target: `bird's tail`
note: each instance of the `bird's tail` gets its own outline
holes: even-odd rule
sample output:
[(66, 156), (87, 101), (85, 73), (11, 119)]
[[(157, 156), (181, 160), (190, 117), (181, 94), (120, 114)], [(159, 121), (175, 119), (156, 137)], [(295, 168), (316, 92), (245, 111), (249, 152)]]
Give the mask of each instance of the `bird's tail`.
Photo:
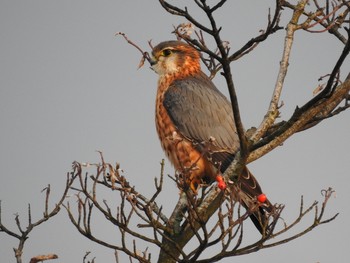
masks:
[[(237, 196), (238, 200), (247, 210), (247, 211), (251, 210), (254, 206), (256, 207), (258, 197), (263, 194), (263, 193), (259, 184), (255, 178), (248, 169), (247, 167), (244, 167), (241, 175), (238, 181), (238, 185)], [(268, 224), (269, 214), (273, 213), (274, 207), (267, 198), (258, 204), (260, 205), (257, 210), (253, 211), (250, 217), (254, 224), (261, 234), (268, 233), (269, 229), (268, 228)]]

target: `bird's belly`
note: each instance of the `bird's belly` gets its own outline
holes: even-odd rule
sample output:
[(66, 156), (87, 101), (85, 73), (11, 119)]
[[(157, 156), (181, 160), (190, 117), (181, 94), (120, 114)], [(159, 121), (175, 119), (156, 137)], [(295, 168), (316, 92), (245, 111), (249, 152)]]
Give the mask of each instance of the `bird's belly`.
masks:
[(198, 151), (194, 148), (193, 143), (184, 137), (177, 130), (162, 104), (156, 103), (156, 128), (162, 147), (170, 161), (178, 172), (186, 176), (188, 182), (194, 192), (203, 179), (206, 181), (215, 179), (216, 173), (216, 168)]

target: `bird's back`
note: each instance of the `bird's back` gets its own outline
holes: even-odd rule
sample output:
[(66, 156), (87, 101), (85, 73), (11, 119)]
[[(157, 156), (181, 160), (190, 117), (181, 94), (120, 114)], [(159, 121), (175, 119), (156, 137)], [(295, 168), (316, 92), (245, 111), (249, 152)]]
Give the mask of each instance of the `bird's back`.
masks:
[(163, 104), (173, 123), (184, 137), (191, 141), (200, 152), (209, 151), (212, 159), (214, 163), (221, 163), (221, 171), (225, 170), (227, 166), (232, 160), (239, 147), (239, 140), (237, 135), (233, 117), (231, 104), (223, 94), (217, 89), (209, 78), (201, 71), (200, 74), (175, 81), (171, 83), (164, 95), (164, 99)]

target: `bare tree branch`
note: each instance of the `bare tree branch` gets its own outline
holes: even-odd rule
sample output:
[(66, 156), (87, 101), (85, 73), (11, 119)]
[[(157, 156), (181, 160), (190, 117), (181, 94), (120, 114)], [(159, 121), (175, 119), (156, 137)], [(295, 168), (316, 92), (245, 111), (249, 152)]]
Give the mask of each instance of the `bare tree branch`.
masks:
[(56, 259), (59, 257), (55, 254), (50, 254), (46, 255), (42, 255), (36, 256), (32, 258), (31, 257), (30, 263), (34, 263), (46, 261), (47, 260)]
[[(50, 212), (48, 207), (50, 192), (50, 184), (43, 190), (46, 193), (45, 198), (45, 206), (44, 210), (43, 217), (35, 222), (32, 222), (31, 208), (28, 204), (28, 223), (25, 228), (25, 231), (22, 227), (19, 215), (15, 215), (15, 220), (19, 233), (15, 231), (10, 230), (2, 223), (1, 218), (1, 201), (0, 204), (0, 232), (4, 232), (8, 235), (18, 239), (19, 243), (17, 247), (13, 248), (17, 262), (17, 263), (21, 263), (22, 259), (23, 251), (25, 243), (29, 238), (30, 233), (36, 228), (56, 215), (60, 210), (62, 204), (67, 196), (68, 191), (70, 187), (74, 180), (75, 179), (70, 179), (68, 173), (67, 176), (66, 185), (60, 200), (54, 207)], [(56, 254), (49, 254), (51, 255), (33, 257), (31, 262), (36, 262), (40, 261), (38, 258), (42, 258), (41, 261), (51, 259), (57, 258)]]
[(283, 53), (279, 71), (276, 82), (275, 87), (270, 104), (268, 111), (265, 116), (264, 119), (260, 125), (257, 130), (250, 139), (255, 142), (261, 139), (261, 138), (271, 126), (279, 115), (278, 107), (283, 86), (289, 64), (289, 60), (294, 38), (294, 33), (301, 27), (297, 24), (304, 10), (305, 6), (308, 1), (304, 0), (305, 1), (300, 1), (296, 8), (290, 21), (287, 26)]
[(328, 107), (333, 107), (339, 100), (339, 103), (346, 98), (348, 98), (350, 90), (350, 81), (348, 80), (336, 88), (332, 95), (316, 104), (306, 110), (299, 110), (298, 108), (288, 122), (286, 122), (277, 130), (252, 146), (252, 152), (248, 158), (248, 162), (251, 162), (261, 157), (280, 145), (295, 133), (303, 129), (313, 121), (315, 116), (320, 112), (321, 112)]

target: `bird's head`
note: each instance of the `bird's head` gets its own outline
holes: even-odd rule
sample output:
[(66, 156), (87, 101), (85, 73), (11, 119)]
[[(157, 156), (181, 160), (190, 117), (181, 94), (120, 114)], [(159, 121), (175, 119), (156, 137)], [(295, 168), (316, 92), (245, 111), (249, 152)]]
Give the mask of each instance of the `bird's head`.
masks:
[(186, 76), (198, 73), (200, 70), (200, 54), (196, 49), (185, 43), (180, 41), (167, 41), (159, 44), (153, 48), (152, 53), (151, 65), (153, 70), (158, 74), (162, 76), (170, 74), (180, 74)]

